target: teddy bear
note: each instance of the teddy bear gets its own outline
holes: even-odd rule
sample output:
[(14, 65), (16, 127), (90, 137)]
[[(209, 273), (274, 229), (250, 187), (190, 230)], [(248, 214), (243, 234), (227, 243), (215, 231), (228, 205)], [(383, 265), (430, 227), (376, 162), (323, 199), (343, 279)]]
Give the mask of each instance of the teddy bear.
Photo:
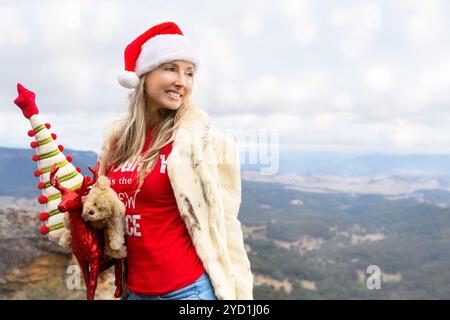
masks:
[[(125, 206), (116, 193), (110, 186), (110, 180), (103, 175), (98, 178), (87, 196), (83, 197), (83, 208), (81, 216), (91, 226), (96, 229), (104, 229), (104, 240), (105, 245), (104, 250), (105, 255), (119, 259), (127, 257), (127, 249), (125, 245)], [(60, 239), (59, 244), (66, 248), (70, 247), (71, 236), (70, 232), (64, 232)], [(66, 215), (64, 221), (67, 229), (69, 222)]]
[(113, 258), (125, 258), (127, 254), (127, 249), (125, 245), (125, 206), (116, 193), (110, 186), (110, 181), (107, 176), (101, 175), (97, 180), (88, 194), (84, 199), (83, 206), (82, 218), (90, 224), (94, 229), (104, 229), (105, 247), (105, 254)]

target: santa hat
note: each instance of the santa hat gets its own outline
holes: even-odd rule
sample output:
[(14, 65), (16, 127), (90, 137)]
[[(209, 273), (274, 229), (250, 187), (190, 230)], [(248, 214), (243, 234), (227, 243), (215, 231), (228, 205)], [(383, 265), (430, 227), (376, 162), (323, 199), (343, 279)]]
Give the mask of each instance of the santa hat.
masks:
[(131, 89), (137, 87), (139, 83), (139, 77), (144, 74), (154, 69), (163, 63), (175, 60), (184, 60), (192, 63), (198, 68), (198, 60), (191, 47), (189, 40), (183, 34), (177, 25), (173, 22), (165, 22), (152, 27), (132, 41), (126, 48), (124, 53), (125, 63), (125, 70), (120, 72), (118, 76), (118, 82), (124, 87)]

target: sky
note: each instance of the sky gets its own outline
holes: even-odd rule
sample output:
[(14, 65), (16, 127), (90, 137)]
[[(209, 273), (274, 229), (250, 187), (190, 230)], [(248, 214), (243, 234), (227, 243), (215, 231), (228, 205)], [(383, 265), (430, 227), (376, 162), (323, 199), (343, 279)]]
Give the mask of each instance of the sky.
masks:
[(450, 2), (437, 0), (343, 1), (276, 0), (182, 1), (115, 1), (109, 0), (81, 1), (16, 1), (0, 0), (0, 146), (27, 148), (31, 139), (26, 135), (31, 126), (14, 103), (17, 82), (36, 92), (41, 119), (52, 124), (52, 128), (63, 147), (98, 152), (105, 127), (127, 110), (128, 91), (117, 83), (116, 76), (123, 67), (123, 52), (127, 44), (153, 25), (166, 21), (175, 21), (192, 43), (200, 58), (200, 66), (195, 78), (193, 97), (195, 104), (209, 114), (214, 125), (226, 132), (237, 130), (260, 133), (276, 132), (281, 150), (371, 153), (416, 153), (425, 154), (450, 153)]

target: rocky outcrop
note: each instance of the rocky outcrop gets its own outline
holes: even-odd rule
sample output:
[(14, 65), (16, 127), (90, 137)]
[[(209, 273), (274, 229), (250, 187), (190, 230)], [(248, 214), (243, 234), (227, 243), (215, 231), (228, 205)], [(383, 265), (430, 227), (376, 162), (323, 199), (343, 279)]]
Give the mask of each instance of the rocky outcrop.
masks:
[[(41, 223), (37, 217), (42, 207), (33, 199), (6, 197), (0, 197), (0, 299), (85, 299), (84, 283), (81, 276), (81, 285), (77, 288), (70, 288), (68, 281), (71, 275), (67, 266), (77, 264), (72, 257), (71, 251), (63, 248), (55, 243), (48, 240), (48, 238), (39, 234), (38, 229)], [(114, 277), (110, 270), (101, 275), (96, 294), (96, 299), (113, 299), (114, 287)]]

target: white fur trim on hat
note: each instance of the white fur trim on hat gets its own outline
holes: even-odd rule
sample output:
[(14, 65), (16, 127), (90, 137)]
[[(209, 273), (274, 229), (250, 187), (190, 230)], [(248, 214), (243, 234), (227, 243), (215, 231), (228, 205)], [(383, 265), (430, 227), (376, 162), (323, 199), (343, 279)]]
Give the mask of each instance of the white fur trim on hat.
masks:
[(117, 77), (118, 81), (122, 86), (127, 88), (132, 89), (137, 87), (139, 83), (139, 78), (135, 72), (132, 72), (124, 70), (119, 73)]
[(198, 69), (198, 59), (193, 51), (189, 41), (185, 36), (174, 34), (161, 34), (163, 35), (158, 35), (145, 42), (142, 48), (136, 63), (135, 72), (138, 77), (154, 69), (163, 63), (175, 60), (182, 60), (192, 62)]

